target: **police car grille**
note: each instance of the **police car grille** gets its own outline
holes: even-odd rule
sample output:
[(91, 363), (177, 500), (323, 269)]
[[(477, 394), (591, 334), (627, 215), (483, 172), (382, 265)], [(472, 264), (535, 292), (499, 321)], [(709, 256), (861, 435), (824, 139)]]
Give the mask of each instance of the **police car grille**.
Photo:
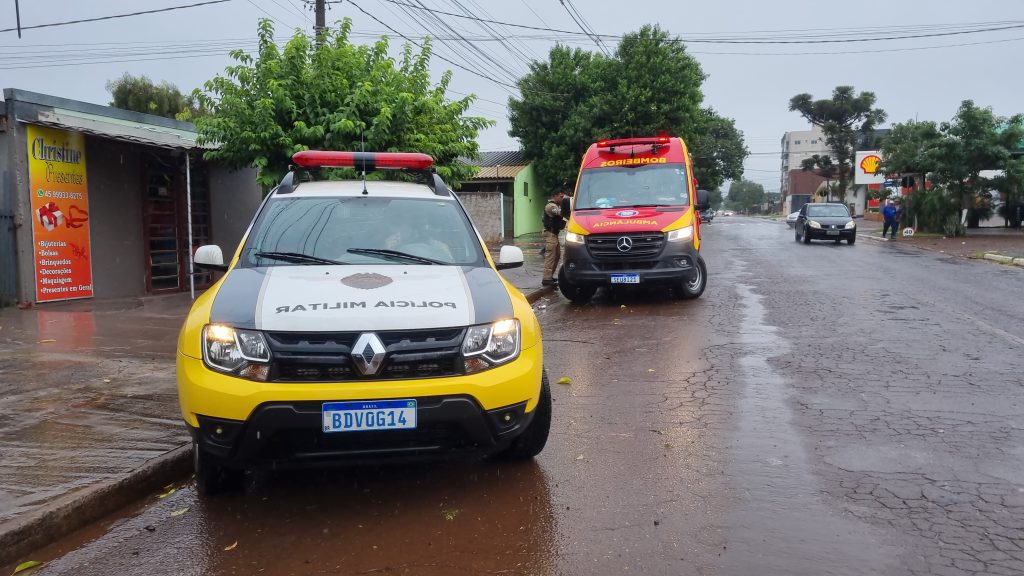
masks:
[(331, 382), (441, 377), (462, 374), (462, 366), (460, 353), (465, 328), (440, 329), (375, 332), (386, 349), (386, 359), (376, 374), (362, 375), (356, 370), (351, 358), (351, 346), (362, 332), (305, 334), (301, 333), (266, 333), (274, 359), (269, 380), (279, 382)]
[[(611, 234), (594, 234), (586, 236), (586, 243), (591, 255), (596, 259), (629, 259), (650, 257), (658, 255), (661, 251), (664, 243), (664, 234), (660, 232), (651, 232), (647, 233)], [(627, 238), (631, 244), (630, 250), (623, 251), (619, 249), (619, 243), (621, 238)]]

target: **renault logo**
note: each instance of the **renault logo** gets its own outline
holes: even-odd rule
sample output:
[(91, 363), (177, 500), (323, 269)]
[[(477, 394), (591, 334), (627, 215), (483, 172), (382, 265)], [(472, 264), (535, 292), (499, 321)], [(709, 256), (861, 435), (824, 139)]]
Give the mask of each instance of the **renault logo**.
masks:
[(352, 348), (352, 358), (358, 371), (363, 375), (375, 375), (380, 368), (385, 358), (386, 349), (377, 335), (373, 333), (363, 333), (358, 338)]
[(629, 237), (623, 236), (618, 239), (616, 244), (617, 248), (620, 252), (627, 252), (631, 250), (633, 243)]

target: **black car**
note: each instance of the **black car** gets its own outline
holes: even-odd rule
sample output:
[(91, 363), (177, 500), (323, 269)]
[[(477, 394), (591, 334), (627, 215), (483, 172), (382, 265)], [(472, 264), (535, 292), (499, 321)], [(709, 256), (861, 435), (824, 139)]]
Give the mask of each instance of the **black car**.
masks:
[(844, 239), (851, 245), (856, 241), (856, 224), (845, 205), (837, 203), (812, 203), (804, 205), (801, 209), (794, 225), (796, 242), (809, 243), (813, 239), (826, 240), (833, 240), (837, 245)]

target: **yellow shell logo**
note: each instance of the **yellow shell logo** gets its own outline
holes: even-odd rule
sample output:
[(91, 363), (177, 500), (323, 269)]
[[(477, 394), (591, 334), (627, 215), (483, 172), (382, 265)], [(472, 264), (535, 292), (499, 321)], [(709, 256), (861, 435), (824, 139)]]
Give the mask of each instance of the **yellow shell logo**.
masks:
[(881, 162), (881, 158), (876, 155), (869, 155), (864, 157), (860, 163), (860, 168), (867, 174), (875, 174)]

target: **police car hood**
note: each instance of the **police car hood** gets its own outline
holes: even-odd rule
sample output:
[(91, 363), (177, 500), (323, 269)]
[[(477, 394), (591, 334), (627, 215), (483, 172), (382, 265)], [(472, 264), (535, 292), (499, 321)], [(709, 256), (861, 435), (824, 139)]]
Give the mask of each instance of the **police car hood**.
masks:
[(370, 331), (421, 329), (464, 326), (491, 322), (513, 316), (510, 298), (498, 274), (491, 267), (468, 267), (433, 265), (313, 266), (294, 265), (234, 269), (226, 276), (217, 293), (210, 314), (211, 322), (229, 324), (236, 327), (275, 331), (316, 332)]

